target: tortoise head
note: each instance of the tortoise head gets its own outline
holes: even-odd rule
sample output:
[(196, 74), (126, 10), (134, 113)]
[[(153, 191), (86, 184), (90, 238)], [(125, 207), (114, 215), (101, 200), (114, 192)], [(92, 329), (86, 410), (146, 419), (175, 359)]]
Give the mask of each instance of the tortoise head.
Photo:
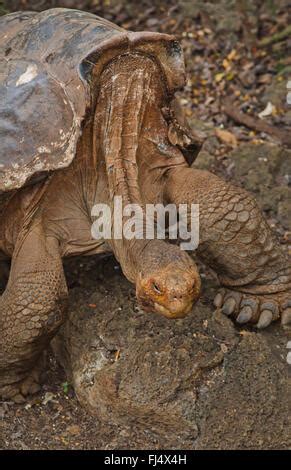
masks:
[(155, 312), (171, 319), (181, 318), (187, 315), (190, 311), (194, 303), (198, 300), (200, 293), (201, 283), (199, 274), (196, 265), (188, 255), (177, 247), (173, 245), (168, 246), (156, 240), (148, 245), (148, 252), (143, 253), (144, 260), (142, 268), (137, 276), (136, 283), (136, 295), (142, 307), (145, 311)]

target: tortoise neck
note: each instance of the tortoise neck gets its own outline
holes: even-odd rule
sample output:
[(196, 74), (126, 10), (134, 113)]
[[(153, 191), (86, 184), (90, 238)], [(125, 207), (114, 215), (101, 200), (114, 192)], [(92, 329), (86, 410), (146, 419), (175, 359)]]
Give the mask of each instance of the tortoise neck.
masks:
[(122, 196), (124, 203), (143, 203), (138, 182), (138, 173), (137, 156), (141, 133), (145, 118), (145, 111), (148, 111), (150, 102), (154, 101), (156, 97), (155, 89), (160, 81), (158, 65), (148, 57), (137, 54), (125, 54), (112, 61), (105, 69), (101, 75), (100, 84), (100, 92), (98, 97), (94, 121), (93, 142), (93, 150), (94, 158), (97, 164), (105, 163), (111, 200), (116, 195)]
[[(141, 133), (145, 120), (145, 115), (151, 107), (150, 105), (156, 98), (155, 90), (157, 86), (161, 87), (161, 73), (157, 64), (150, 58), (137, 54), (125, 54), (112, 61), (103, 71), (100, 78), (100, 91), (97, 101), (93, 127), (93, 158), (101, 179), (106, 179), (107, 183), (109, 204), (113, 204), (114, 196), (121, 196), (123, 205), (138, 204), (144, 216), (144, 201), (140, 189), (137, 156)], [(139, 266), (138, 257), (148, 242), (143, 236), (140, 240), (110, 240), (111, 244), (116, 256), (123, 266), (123, 270), (129, 279), (135, 280)], [(123, 225), (129, 217), (123, 217)], [(145, 122), (150, 123), (148, 114)], [(129, 261), (128, 256), (134, 258)]]

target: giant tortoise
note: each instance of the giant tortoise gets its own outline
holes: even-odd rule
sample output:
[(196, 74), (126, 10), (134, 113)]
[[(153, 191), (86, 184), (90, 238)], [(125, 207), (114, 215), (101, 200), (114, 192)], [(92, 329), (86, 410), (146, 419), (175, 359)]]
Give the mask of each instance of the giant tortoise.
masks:
[(27, 395), (39, 390), (38, 377), (40, 359), (44, 350), (66, 318), (68, 292), (62, 262), (64, 257), (113, 252), (119, 262), (126, 277), (136, 285), (137, 297), (145, 311), (155, 311), (169, 318), (184, 317), (199, 297), (201, 283), (196, 265), (191, 256), (179, 248), (179, 243), (155, 238), (149, 240), (144, 237), (107, 239), (92, 236), (93, 208), (97, 203), (112, 204), (114, 197), (119, 195), (124, 203), (137, 204), (143, 209), (146, 204), (199, 204), (200, 222), (200, 242), (196, 252), (198, 257), (217, 274), (221, 287), (214, 300), (214, 305), (241, 324), (250, 323), (261, 329), (280, 317), (284, 326), (291, 322), (291, 313), (288, 292), (291, 282), (289, 262), (252, 196), (209, 172), (190, 168), (199, 148), (199, 132), (191, 134), (173, 103), (175, 91), (182, 88), (185, 80), (183, 56), (180, 45), (172, 36), (150, 32), (129, 32), (95, 15), (71, 9), (51, 9), (40, 13), (24, 12), (9, 14), (1, 18), (0, 65), (0, 202), (1, 206), (0, 243), (0, 258), (11, 259), (11, 269), (6, 289), (0, 299), (0, 395), (20, 402)]

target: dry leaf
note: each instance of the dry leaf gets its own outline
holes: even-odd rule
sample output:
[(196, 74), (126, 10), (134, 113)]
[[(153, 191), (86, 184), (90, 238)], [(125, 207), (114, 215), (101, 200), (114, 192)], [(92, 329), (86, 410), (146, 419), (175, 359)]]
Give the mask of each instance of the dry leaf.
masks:
[(227, 59), (224, 59), (222, 63), (222, 64), (226, 71), (228, 71), (231, 67), (231, 65)]
[(229, 131), (221, 129), (215, 129), (215, 133), (216, 135), (222, 142), (232, 146), (235, 147), (237, 146), (237, 140), (236, 136)]
[(55, 395), (54, 394), (50, 392), (46, 392), (41, 404), (46, 405), (51, 402), (56, 402), (55, 397)]
[(115, 361), (119, 360), (120, 356), (120, 350), (117, 350), (115, 354)]
[(223, 79), (225, 75), (224, 72), (220, 72), (222, 73), (217, 73), (215, 76), (215, 81), (218, 83)]
[(269, 101), (267, 104), (267, 105), (264, 110), (259, 113), (258, 116), (259, 118), (263, 118), (268, 116), (274, 113), (274, 108), (275, 108), (273, 104)]
[(237, 51), (235, 49), (231, 49), (233, 50), (228, 54), (227, 58), (230, 62), (232, 60), (236, 57)]
[(270, 83), (272, 80), (272, 75), (269, 73), (265, 73), (267, 74), (264, 74), (258, 77), (258, 83), (263, 84)]
[(239, 333), (239, 335), (244, 336), (252, 335), (252, 332), (245, 330), (241, 330)]

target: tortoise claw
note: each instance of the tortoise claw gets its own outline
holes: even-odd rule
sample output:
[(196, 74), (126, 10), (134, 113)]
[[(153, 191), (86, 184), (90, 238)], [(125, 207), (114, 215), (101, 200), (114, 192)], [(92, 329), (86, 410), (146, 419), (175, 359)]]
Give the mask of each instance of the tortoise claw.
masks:
[(240, 312), (236, 320), (238, 322), (236, 323), (242, 324), (246, 323), (251, 319), (253, 314), (252, 309), (250, 306), (244, 306)]
[(256, 326), (257, 326), (258, 329), (262, 329), (267, 327), (271, 323), (273, 318), (273, 314), (271, 310), (263, 310), (261, 314), (260, 315), (259, 320)]
[(282, 314), (281, 318), (281, 322), (282, 326), (285, 326), (291, 324), (291, 307), (290, 307), (286, 309), (285, 309)]
[(261, 295), (250, 293), (250, 294), (225, 287), (218, 292), (214, 300), (215, 307), (220, 309), (225, 315), (233, 317), (238, 325), (251, 324), (259, 330), (266, 328), (274, 321), (275, 321), (281, 317), (281, 323), (284, 328), (291, 328), (291, 300), (289, 294), (284, 292), (275, 294)]
[(221, 307), (223, 303), (223, 294), (220, 292), (218, 292), (215, 297), (213, 303), (216, 308), (221, 308)]
[(228, 316), (232, 314), (234, 311), (236, 307), (236, 302), (234, 298), (233, 297), (229, 297), (225, 302), (222, 308), (222, 312), (226, 315)]

